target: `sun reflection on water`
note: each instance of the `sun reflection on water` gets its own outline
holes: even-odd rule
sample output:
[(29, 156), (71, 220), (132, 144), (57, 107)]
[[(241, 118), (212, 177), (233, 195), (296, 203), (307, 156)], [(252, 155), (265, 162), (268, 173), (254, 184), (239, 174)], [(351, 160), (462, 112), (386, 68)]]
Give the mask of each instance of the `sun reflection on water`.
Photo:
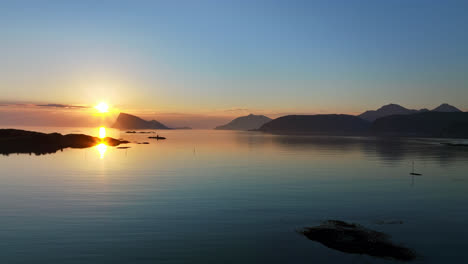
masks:
[(99, 137), (101, 140), (101, 144), (100, 142), (97, 146), (96, 144), (96, 148), (100, 154), (100, 158), (103, 159), (104, 157), (105, 152), (107, 151), (107, 147), (108, 147), (105, 143), (103, 139), (106, 138), (106, 128), (104, 127), (99, 127)]
[(99, 130), (99, 138), (101, 138), (101, 139), (106, 137), (106, 128), (104, 127), (100, 127)]
[(98, 151), (100, 154), (100, 158), (103, 159), (104, 157), (104, 155), (107, 149), (107, 145), (105, 143), (101, 143), (97, 145), (96, 146), (96, 147)]

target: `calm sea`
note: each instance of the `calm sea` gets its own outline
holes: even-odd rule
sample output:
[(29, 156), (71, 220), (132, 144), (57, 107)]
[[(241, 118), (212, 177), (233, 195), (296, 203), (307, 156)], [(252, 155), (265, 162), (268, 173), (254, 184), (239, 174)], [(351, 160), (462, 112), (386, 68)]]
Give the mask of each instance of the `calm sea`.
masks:
[[(0, 263), (284, 263), (393, 263), (392, 261), (359, 255), (351, 255), (328, 248), (297, 233), (303, 227), (318, 225), (321, 221), (333, 219), (356, 223), (389, 234), (394, 242), (414, 249), (420, 257), (413, 263), (468, 263), (468, 148), (443, 146), (438, 139), (385, 139), (342, 137), (299, 137), (267, 135), (253, 132), (194, 130), (157, 131), (168, 140), (147, 139), (152, 134), (130, 134), (108, 129), (108, 135), (136, 142), (148, 141), (148, 145), (131, 143), (129, 149), (95, 147), (87, 149), (66, 149), (50, 155), (18, 155), (0, 156)], [(60, 128), (32, 128), (49, 132), (98, 134), (98, 129)], [(420, 176), (410, 176), (413, 162)]]

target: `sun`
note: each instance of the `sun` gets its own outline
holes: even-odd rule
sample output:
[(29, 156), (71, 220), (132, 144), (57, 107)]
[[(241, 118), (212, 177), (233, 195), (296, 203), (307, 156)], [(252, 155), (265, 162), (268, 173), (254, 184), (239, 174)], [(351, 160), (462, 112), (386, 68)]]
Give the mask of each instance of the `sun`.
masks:
[(109, 109), (109, 106), (104, 102), (103, 102), (99, 103), (99, 104), (95, 106), (95, 110), (96, 109), (101, 113), (107, 113)]

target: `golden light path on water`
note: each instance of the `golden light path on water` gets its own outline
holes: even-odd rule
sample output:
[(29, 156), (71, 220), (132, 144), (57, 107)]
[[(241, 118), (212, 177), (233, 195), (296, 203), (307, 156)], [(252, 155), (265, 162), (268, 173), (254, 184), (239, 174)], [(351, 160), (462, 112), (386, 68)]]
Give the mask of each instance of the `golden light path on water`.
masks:
[(106, 137), (106, 128), (104, 127), (100, 127), (99, 130), (99, 138), (103, 139), (104, 138)]
[[(103, 159), (104, 157), (104, 155), (107, 149), (107, 145), (106, 144), (102, 142), (96, 146), (96, 148), (100, 154), (100, 158)], [(104, 138), (106, 137), (106, 128), (104, 127), (100, 127), (99, 130), (99, 138), (103, 139)]]
[(104, 157), (104, 155), (107, 149), (107, 145), (103, 143), (101, 143), (96, 146), (97, 149), (100, 154), (100, 158), (103, 159)]

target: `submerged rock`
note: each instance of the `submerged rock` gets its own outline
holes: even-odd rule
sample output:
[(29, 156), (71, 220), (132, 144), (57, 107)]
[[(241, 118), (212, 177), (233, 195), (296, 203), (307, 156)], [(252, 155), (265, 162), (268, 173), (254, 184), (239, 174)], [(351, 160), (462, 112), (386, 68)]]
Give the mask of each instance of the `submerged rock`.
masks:
[(52, 133), (48, 134), (44, 133), (30, 131), (13, 129), (0, 129), (0, 154), (7, 155), (14, 153), (26, 153), (40, 155), (54, 153), (65, 148), (88, 148), (103, 143), (109, 146), (116, 146), (129, 142), (124, 140), (120, 140), (108, 137), (102, 139), (82, 134), (70, 134), (64, 135), (57, 133)]
[(318, 226), (305, 228), (299, 232), (311, 240), (319, 242), (328, 247), (342, 252), (354, 254), (364, 254), (376, 257), (391, 259), (402, 261), (410, 261), (415, 259), (416, 255), (414, 251), (410, 249), (393, 243), (385, 233), (380, 232), (369, 229), (357, 224), (344, 222), (337, 220), (328, 220)]

